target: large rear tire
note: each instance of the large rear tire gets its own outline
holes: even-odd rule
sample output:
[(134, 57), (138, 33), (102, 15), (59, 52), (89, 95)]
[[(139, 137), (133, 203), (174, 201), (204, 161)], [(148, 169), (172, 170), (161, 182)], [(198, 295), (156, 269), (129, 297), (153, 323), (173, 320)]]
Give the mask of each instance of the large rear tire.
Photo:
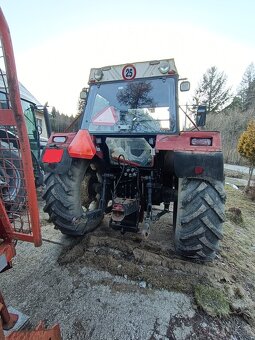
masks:
[(223, 183), (219, 181), (210, 182), (204, 180), (189, 178), (179, 179), (177, 211), (175, 230), (175, 243), (176, 251), (182, 256), (203, 261), (209, 261), (214, 259), (219, 246), (219, 242), (222, 238), (222, 227), (224, 219), (224, 208), (225, 196)]
[(19, 213), (23, 210), (25, 202), (25, 193), (24, 178), (22, 164), (18, 151), (12, 150), (7, 147), (2, 146), (0, 152), (0, 196), (3, 201), (8, 215), (15, 218), (15, 213)]
[(43, 197), (46, 202), (44, 209), (49, 215), (51, 220), (62, 233), (74, 236), (80, 236), (93, 230), (99, 225), (103, 218), (103, 211), (99, 207), (101, 184), (101, 178), (99, 166), (97, 163), (91, 163), (91, 161), (79, 159), (74, 159), (70, 168), (66, 174), (58, 174), (50, 173), (46, 175), (45, 182), (46, 188)]

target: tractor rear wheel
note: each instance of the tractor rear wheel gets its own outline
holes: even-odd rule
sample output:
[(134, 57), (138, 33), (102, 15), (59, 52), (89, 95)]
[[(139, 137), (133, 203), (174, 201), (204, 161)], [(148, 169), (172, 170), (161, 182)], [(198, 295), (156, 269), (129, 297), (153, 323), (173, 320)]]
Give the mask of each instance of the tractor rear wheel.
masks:
[(209, 261), (214, 259), (219, 246), (219, 242), (222, 238), (222, 226), (224, 219), (224, 206), (225, 196), (223, 183), (219, 181), (211, 182), (203, 180), (190, 178), (186, 178), (184, 179), (179, 179), (178, 195), (177, 212), (175, 230), (175, 243), (176, 251), (182, 256), (203, 261)]
[(60, 174), (50, 173), (46, 175), (45, 182), (46, 188), (43, 197), (46, 202), (44, 209), (49, 215), (51, 220), (62, 233), (74, 236), (80, 236), (93, 230), (99, 225), (103, 218), (103, 211), (99, 208), (100, 194), (102, 188), (100, 170), (98, 163), (92, 163), (88, 160), (74, 159), (70, 168), (66, 174)]

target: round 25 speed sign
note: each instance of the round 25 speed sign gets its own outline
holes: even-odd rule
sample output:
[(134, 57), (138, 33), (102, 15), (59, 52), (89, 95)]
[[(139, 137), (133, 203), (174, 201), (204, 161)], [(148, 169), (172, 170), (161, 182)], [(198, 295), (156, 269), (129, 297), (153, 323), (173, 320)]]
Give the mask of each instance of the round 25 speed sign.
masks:
[(136, 69), (134, 65), (130, 64), (128, 65), (126, 65), (122, 70), (122, 75), (123, 79), (128, 80), (133, 80), (136, 76)]

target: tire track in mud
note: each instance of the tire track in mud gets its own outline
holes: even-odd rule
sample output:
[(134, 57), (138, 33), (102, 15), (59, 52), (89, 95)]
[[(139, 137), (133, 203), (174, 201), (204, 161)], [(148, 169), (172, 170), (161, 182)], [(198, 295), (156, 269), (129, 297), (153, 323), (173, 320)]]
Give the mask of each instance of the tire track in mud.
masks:
[(137, 234), (127, 233), (123, 235), (107, 227), (107, 220), (104, 221), (100, 228), (91, 234), (87, 235), (75, 244), (65, 248), (60, 255), (58, 261), (60, 265), (67, 265), (70, 271), (75, 270), (75, 266), (90, 266), (97, 269), (107, 271), (114, 275), (126, 276), (133, 280), (144, 281), (153, 288), (162, 289), (173, 290), (192, 293), (194, 285), (203, 283), (208, 284), (211, 282), (232, 282), (233, 278), (223, 269), (218, 264), (216, 260), (214, 263), (204, 263), (190, 262), (178, 256), (175, 252), (173, 242), (173, 234), (172, 227), (170, 227), (171, 215), (154, 224), (151, 233), (151, 237), (145, 241)]

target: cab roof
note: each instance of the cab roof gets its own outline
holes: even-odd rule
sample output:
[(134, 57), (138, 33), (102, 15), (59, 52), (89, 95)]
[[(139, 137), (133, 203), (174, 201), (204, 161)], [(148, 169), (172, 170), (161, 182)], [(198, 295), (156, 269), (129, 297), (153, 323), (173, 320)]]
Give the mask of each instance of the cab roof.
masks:
[(175, 75), (178, 75), (174, 59), (165, 59), (161, 60), (156, 60), (124, 64), (107, 66), (100, 68), (92, 68), (90, 71), (89, 84), (105, 82), (112, 81), (126, 80), (130, 81), (139, 78), (139, 79), (144, 78)]

